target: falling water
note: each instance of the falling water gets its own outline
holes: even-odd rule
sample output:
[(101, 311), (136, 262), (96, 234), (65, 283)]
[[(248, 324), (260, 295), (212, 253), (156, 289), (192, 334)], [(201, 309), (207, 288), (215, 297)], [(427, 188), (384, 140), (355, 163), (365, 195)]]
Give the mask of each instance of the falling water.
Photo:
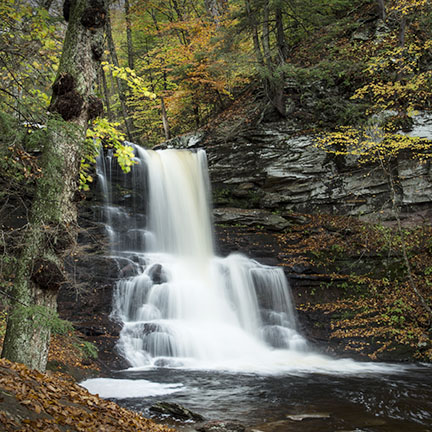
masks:
[[(99, 156), (98, 173), (106, 200), (105, 218), (113, 252), (131, 276), (119, 280), (115, 291), (113, 316), (124, 322), (117, 348), (134, 368), (158, 366), (234, 370), (239, 371), (280, 371), (292, 369), (322, 369), (341, 372), (349, 364), (351, 369), (357, 370), (356, 363), (348, 360), (342, 368), (330, 359), (310, 351), (306, 341), (298, 331), (289, 287), (282, 269), (263, 265), (240, 254), (233, 254), (224, 258), (215, 256), (214, 250), (209, 200), (209, 184), (205, 151), (178, 150), (146, 151), (135, 145), (136, 162), (130, 175), (118, 175), (116, 184), (112, 156)], [(131, 201), (132, 212), (114, 204), (116, 194), (124, 200)], [(132, 196), (121, 192), (121, 185), (134, 190)]]

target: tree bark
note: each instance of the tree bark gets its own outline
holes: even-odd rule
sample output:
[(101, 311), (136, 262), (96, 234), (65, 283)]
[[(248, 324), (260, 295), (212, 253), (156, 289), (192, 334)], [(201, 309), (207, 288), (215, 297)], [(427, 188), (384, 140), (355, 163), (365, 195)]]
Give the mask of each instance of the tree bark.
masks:
[(276, 40), (280, 62), (284, 64), (288, 57), (288, 49), (285, 37), (283, 22), (283, 16), (281, 7), (277, 6), (275, 11), (276, 29)]
[[(126, 88), (122, 81), (117, 77), (115, 77), (115, 80), (120, 101), (121, 115), (123, 118), (126, 130), (126, 134), (129, 141), (134, 142), (134, 136), (133, 132), (135, 128), (131, 118), (130, 119), (128, 107), (126, 101)], [(111, 23), (110, 17), (108, 15), (106, 23), (106, 30), (108, 47), (111, 57), (112, 64), (117, 67), (120, 67), (120, 63), (117, 56), (117, 52), (112, 34)]]
[(106, 113), (109, 121), (111, 122), (114, 120), (113, 115), (111, 110), (110, 97), (105, 72), (103, 68), (100, 68), (100, 72), (102, 84), (102, 88), (104, 97)]
[(384, 22), (386, 19), (386, 14), (384, 0), (377, 0), (379, 15), (379, 16)]
[(250, 0), (245, 0), (245, 6), (247, 15), (249, 19), (249, 23), (251, 28), (254, 47), (255, 55), (257, 59), (259, 65), (263, 67), (264, 65), (264, 58), (261, 49), (259, 39), (258, 30), (258, 26), (257, 21), (255, 16), (252, 12), (251, 7)]
[(103, 27), (106, 16), (106, 7), (101, 1), (95, 9), (88, 0), (75, 0), (70, 9), (69, 20), (57, 77), (53, 85), (53, 95), (50, 107), (50, 112), (59, 114), (63, 119), (52, 116), (47, 126), (41, 164), (43, 175), (38, 181), (20, 256), (15, 272), (12, 303), (3, 346), (2, 357), (42, 371), (46, 366), (51, 328), (49, 319), (55, 315), (57, 292), (64, 280), (62, 259), (73, 244), (77, 213), (75, 195), (77, 191), (82, 146), (89, 118), (94, 116), (96, 107), (100, 108), (100, 103), (93, 94), (93, 85), (96, 81), (100, 57), (98, 53), (103, 52)]
[[(122, 117), (123, 117), (126, 130), (126, 134), (129, 141), (134, 142), (133, 129), (133, 125), (131, 119), (130, 119), (126, 102), (125, 87), (121, 81), (117, 76), (115, 80), (117, 87), (119, 98), (120, 99), (121, 113)], [(110, 17), (108, 16), (106, 24), (107, 43), (113, 66), (120, 67), (114, 42), (112, 32)]]
[(130, 69), (134, 69), (134, 53), (133, 48), (132, 29), (131, 22), (130, 9), (130, 5), (129, 0), (125, 0), (125, 13), (126, 29), (127, 43), (128, 65)]
[(268, 69), (272, 69), (272, 63), (270, 47), (270, 30), (269, 25), (270, 15), (269, 4), (268, 0), (267, 0), (264, 5), (262, 25), (262, 44), (264, 56), (264, 62)]
[(286, 117), (286, 108), (284, 91), (285, 87), (285, 75), (283, 70), (283, 66), (288, 56), (283, 24), (283, 16), (281, 6), (276, 6), (275, 12), (276, 30), (276, 41), (278, 56), (278, 70), (274, 79), (274, 105), (281, 116)]
[(286, 115), (284, 91), (284, 77), (283, 73), (280, 69), (284, 62), (282, 59), (286, 50), (282, 19), (282, 10), (278, 6), (275, 11), (276, 31), (276, 35), (278, 54), (276, 61), (272, 57), (270, 42), (270, 4), (269, 0), (265, 0), (262, 21), (262, 35), (261, 39), (263, 55), (259, 47), (258, 30), (255, 18), (250, 14), (250, 7), (249, 0), (246, 0), (246, 4), (247, 12), (250, 17), (253, 33), (255, 51), (259, 62), (265, 70), (263, 80), (264, 90), (269, 101), (277, 113), (283, 117)]
[(164, 100), (164, 99), (161, 95), (160, 100), (161, 98), (161, 111), (163, 126), (165, 138), (167, 140), (171, 139), (171, 135), (168, 118)]
[[(184, 20), (184, 15), (177, 1), (178, 0), (172, 0), (169, 2), (173, 4), (173, 8), (177, 16), (177, 21), (179, 21), (179, 22)], [(181, 43), (186, 46), (190, 44), (189, 38), (186, 31), (180, 29), (178, 34), (182, 36), (180, 37), (179, 38)]]
[(218, 0), (204, 0), (204, 4), (207, 12), (207, 14), (218, 26), (220, 21), (220, 20), (223, 13), (223, 10), (225, 6), (223, 3), (218, 2)]

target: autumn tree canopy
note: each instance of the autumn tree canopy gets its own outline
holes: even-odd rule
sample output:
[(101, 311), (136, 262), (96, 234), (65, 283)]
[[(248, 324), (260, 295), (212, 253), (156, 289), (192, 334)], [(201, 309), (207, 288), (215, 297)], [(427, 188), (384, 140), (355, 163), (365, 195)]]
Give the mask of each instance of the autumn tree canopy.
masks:
[[(211, 117), (225, 109), (248, 86), (261, 82), (269, 108), (282, 117), (286, 116), (285, 83), (293, 79), (303, 84), (320, 80), (329, 85), (338, 81), (350, 88), (352, 121), (357, 110), (365, 114), (389, 110), (395, 111), (400, 119), (409, 116), (420, 106), (424, 107), (429, 105), (431, 80), (428, 62), (431, 42), (430, 27), (430, 3), (425, 0), (358, 0), (354, 1), (333, 0), (324, 4), (316, 0), (299, 1), (261, 0), (203, 0), (196, 2), (189, 0), (127, 0), (111, 5), (107, 22), (107, 47), (102, 56), (103, 66), (98, 75), (97, 92), (104, 102), (105, 118), (112, 123), (119, 123), (118, 129), (129, 139), (150, 146), (176, 135), (202, 127)], [(56, 3), (48, 2), (38, 7), (24, 0), (19, 5), (11, 0), (5, 0), (0, 7), (0, 14), (3, 30), (0, 35), (1, 106), (3, 111), (28, 122), (44, 123), (50, 98), (50, 84), (56, 73), (64, 27), (61, 8)], [(356, 38), (356, 28), (366, 28), (375, 34), (364, 40)]]

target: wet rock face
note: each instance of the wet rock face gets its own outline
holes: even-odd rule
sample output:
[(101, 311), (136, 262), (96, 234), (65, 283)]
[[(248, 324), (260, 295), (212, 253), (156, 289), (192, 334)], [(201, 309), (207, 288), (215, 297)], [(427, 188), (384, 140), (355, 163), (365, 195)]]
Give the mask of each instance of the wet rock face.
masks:
[(128, 367), (128, 363), (117, 352), (116, 345), (121, 328), (119, 323), (111, 319), (113, 291), (116, 282), (125, 263), (114, 259), (109, 254), (109, 242), (104, 228), (100, 223), (100, 218), (98, 206), (102, 201), (98, 193), (93, 196), (88, 196), (87, 200), (81, 203), (78, 223), (80, 227), (78, 231), (77, 245), (72, 254), (65, 259), (65, 267), (67, 274), (67, 282), (62, 285), (58, 294), (58, 310), (61, 317), (71, 322), (87, 341), (94, 343), (98, 350), (99, 355), (97, 361), (103, 372)]
[(167, 282), (167, 277), (163, 268), (161, 264), (154, 264), (149, 270), (149, 276), (152, 280), (154, 284), (161, 284)]
[[(260, 208), (270, 210), (303, 212), (308, 213), (319, 212), (350, 215), (369, 215), (378, 211), (390, 212), (391, 206), (390, 191), (386, 174), (377, 166), (359, 166), (353, 157), (336, 158), (317, 148), (313, 136), (309, 135), (300, 136), (287, 121), (276, 123), (266, 123), (243, 130), (228, 140), (221, 139), (214, 131), (206, 138), (205, 145), (207, 152), (215, 206), (222, 207)], [(423, 210), (432, 206), (432, 172), (429, 164), (420, 164), (402, 156), (395, 162), (394, 171), (398, 184), (397, 199), (405, 211)], [(412, 134), (425, 129), (424, 122), (430, 125), (432, 120), (419, 119)]]
[(216, 208), (213, 213), (215, 223), (222, 224), (237, 224), (247, 226), (261, 226), (272, 231), (281, 231), (290, 226), (290, 223), (283, 217), (265, 210), (230, 208)]

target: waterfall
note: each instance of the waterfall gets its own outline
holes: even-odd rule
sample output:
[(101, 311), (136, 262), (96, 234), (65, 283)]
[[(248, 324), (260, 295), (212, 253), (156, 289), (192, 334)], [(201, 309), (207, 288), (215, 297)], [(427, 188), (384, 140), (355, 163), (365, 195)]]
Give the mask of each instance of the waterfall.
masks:
[[(123, 175), (113, 168), (113, 157), (100, 155), (98, 159), (98, 174), (105, 198), (104, 216), (111, 242), (112, 252), (134, 274), (119, 281), (115, 290), (113, 316), (124, 322), (117, 348), (133, 367), (153, 366), (222, 368), (254, 362), (258, 359), (266, 361), (273, 352), (300, 353), (307, 351), (307, 342), (298, 332), (289, 286), (282, 269), (263, 265), (240, 254), (232, 254), (227, 257), (215, 257), (209, 199), (209, 183), (205, 151), (169, 150), (148, 151), (134, 145), (136, 161), (131, 174)], [(120, 199), (130, 201), (131, 209), (115, 204)], [(133, 189), (132, 196), (120, 190)]]

